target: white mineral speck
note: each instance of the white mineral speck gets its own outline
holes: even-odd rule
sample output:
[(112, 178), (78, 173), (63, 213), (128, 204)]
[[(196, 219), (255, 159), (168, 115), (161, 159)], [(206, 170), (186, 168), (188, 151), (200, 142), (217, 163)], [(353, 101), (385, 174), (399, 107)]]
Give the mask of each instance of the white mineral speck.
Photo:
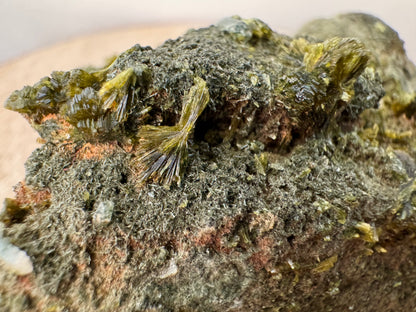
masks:
[(164, 271), (163, 269), (162, 273), (159, 276), (160, 279), (163, 279), (174, 276), (178, 273), (178, 268), (174, 260), (172, 258), (169, 265)]
[(107, 200), (105, 201), (100, 201), (96, 204), (96, 208), (93, 214), (93, 218), (92, 219), (94, 224), (97, 225), (105, 225), (111, 222), (111, 220), (114, 208), (114, 203), (111, 201)]
[(31, 273), (33, 270), (33, 265), (29, 257), (26, 252), (13, 245), (6, 240), (2, 237), (0, 237), (0, 261), (4, 266), (8, 270), (18, 275), (25, 275)]
[(291, 269), (294, 270), (295, 268), (295, 266), (292, 260), (290, 259), (287, 260), (287, 261)]

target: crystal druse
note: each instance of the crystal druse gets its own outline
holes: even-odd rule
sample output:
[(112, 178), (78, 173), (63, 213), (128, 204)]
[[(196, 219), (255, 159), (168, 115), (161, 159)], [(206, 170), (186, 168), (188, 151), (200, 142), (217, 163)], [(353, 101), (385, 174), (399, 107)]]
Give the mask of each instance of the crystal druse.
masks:
[(6, 199), (1, 217), (6, 245), (22, 254), (29, 270), (10, 270), (0, 255), (0, 309), (6, 311), (312, 311), (353, 311), (410, 310), (416, 306), (416, 237), (415, 126), (413, 117), (416, 111), (416, 68), (407, 57), (397, 33), (377, 18), (363, 14), (347, 14), (331, 19), (314, 21), (306, 25), (292, 38), (274, 32), (258, 19), (227, 18), (214, 26), (188, 32), (180, 38), (167, 41), (156, 49), (136, 45), (119, 56), (103, 69), (76, 69), (66, 72), (54, 72), (37, 83), (14, 92), (5, 103), (6, 108), (22, 113), (45, 142), (26, 161), (26, 178), (15, 187), (16, 199)]

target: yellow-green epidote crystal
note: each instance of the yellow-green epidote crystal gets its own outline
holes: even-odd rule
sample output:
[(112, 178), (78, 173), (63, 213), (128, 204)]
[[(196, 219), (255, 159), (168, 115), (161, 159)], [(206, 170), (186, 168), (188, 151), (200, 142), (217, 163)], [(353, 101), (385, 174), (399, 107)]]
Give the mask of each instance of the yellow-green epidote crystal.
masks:
[(345, 14), (329, 19), (318, 19), (304, 25), (298, 33), (299, 36), (305, 36), (322, 41), (337, 36), (356, 38), (362, 42), (370, 53), (370, 62), (376, 69), (382, 80), (385, 91), (385, 95), (382, 102), (397, 114), (405, 113), (409, 116), (413, 115), (416, 111), (416, 67), (406, 56), (402, 41), (395, 30), (379, 19), (373, 16), (365, 14)]
[(163, 181), (163, 183), (169, 185), (173, 181), (180, 182), (181, 176), (181, 166), (185, 159), (187, 151), (187, 142), (196, 121), (207, 105), (209, 100), (209, 95), (205, 81), (197, 77), (193, 86), (185, 97), (179, 122), (173, 126), (155, 126), (147, 125), (142, 127), (137, 135), (139, 142), (139, 148), (136, 154), (135, 167), (139, 172), (139, 180), (144, 181), (150, 178)]

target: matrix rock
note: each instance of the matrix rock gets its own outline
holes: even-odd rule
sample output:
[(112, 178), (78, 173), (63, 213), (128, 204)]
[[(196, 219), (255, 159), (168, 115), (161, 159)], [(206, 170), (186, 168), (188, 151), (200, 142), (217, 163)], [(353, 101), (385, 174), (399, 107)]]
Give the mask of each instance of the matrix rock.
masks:
[[(407, 58), (396, 32), (374, 16), (351, 14), (306, 25), (295, 38), (276, 33), (258, 19), (227, 18), (214, 26), (188, 32), (180, 38), (167, 41), (156, 49), (136, 45), (119, 56), (103, 69), (76, 69), (66, 72), (54, 72), (37, 83), (14, 92), (5, 103), (5, 107), (23, 114), (45, 142), (26, 161), (26, 178), (15, 187), (16, 199), (6, 199), (2, 216), (4, 239), (32, 265), (31, 270), (16, 272), (0, 261), (0, 309), (7, 311), (384, 311), (410, 311), (416, 307), (416, 236), (415, 127), (413, 119), (415, 95), (415, 67)], [(395, 42), (395, 53), (390, 60), (383, 50), (387, 42)], [(364, 24), (367, 32), (360, 36), (356, 33)]]

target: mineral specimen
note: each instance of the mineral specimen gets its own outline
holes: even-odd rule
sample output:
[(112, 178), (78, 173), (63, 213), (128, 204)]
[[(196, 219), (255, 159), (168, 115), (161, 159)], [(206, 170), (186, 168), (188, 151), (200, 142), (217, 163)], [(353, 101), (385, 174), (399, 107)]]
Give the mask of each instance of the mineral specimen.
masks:
[[(413, 310), (416, 306), (416, 270), (414, 260), (416, 255), (415, 144), (414, 106), (416, 73), (414, 65), (407, 59), (400, 40), (392, 29), (377, 18), (361, 14), (349, 14), (329, 20), (311, 22), (294, 38), (278, 34), (258, 19), (227, 18), (214, 26), (190, 31), (176, 40), (169, 40), (156, 49), (137, 45), (118, 56), (113, 63), (102, 69), (75, 69), (68, 72), (55, 72), (34, 85), (13, 93), (4, 105), (24, 115), (46, 142), (27, 160), (25, 182), (16, 187), (16, 199), (7, 199), (8, 207), (0, 216), (5, 225), (3, 236), (28, 256), (33, 264), (33, 273), (20, 278), (5, 270), (0, 270), (0, 309), (11, 311), (347, 311)], [(389, 42), (394, 44), (394, 54), (384, 51)]]
[(356, 38), (365, 43), (367, 49), (371, 51), (371, 62), (374, 66), (382, 78), (384, 87), (386, 92), (383, 102), (391, 108), (396, 114), (406, 113), (409, 117), (416, 112), (416, 67), (405, 55), (403, 44), (396, 32), (382, 21), (370, 15), (364, 14), (345, 14), (332, 19), (323, 19), (313, 21), (307, 24), (298, 32), (298, 36), (305, 37), (312, 37), (316, 40), (322, 41), (335, 36), (350, 37)]

